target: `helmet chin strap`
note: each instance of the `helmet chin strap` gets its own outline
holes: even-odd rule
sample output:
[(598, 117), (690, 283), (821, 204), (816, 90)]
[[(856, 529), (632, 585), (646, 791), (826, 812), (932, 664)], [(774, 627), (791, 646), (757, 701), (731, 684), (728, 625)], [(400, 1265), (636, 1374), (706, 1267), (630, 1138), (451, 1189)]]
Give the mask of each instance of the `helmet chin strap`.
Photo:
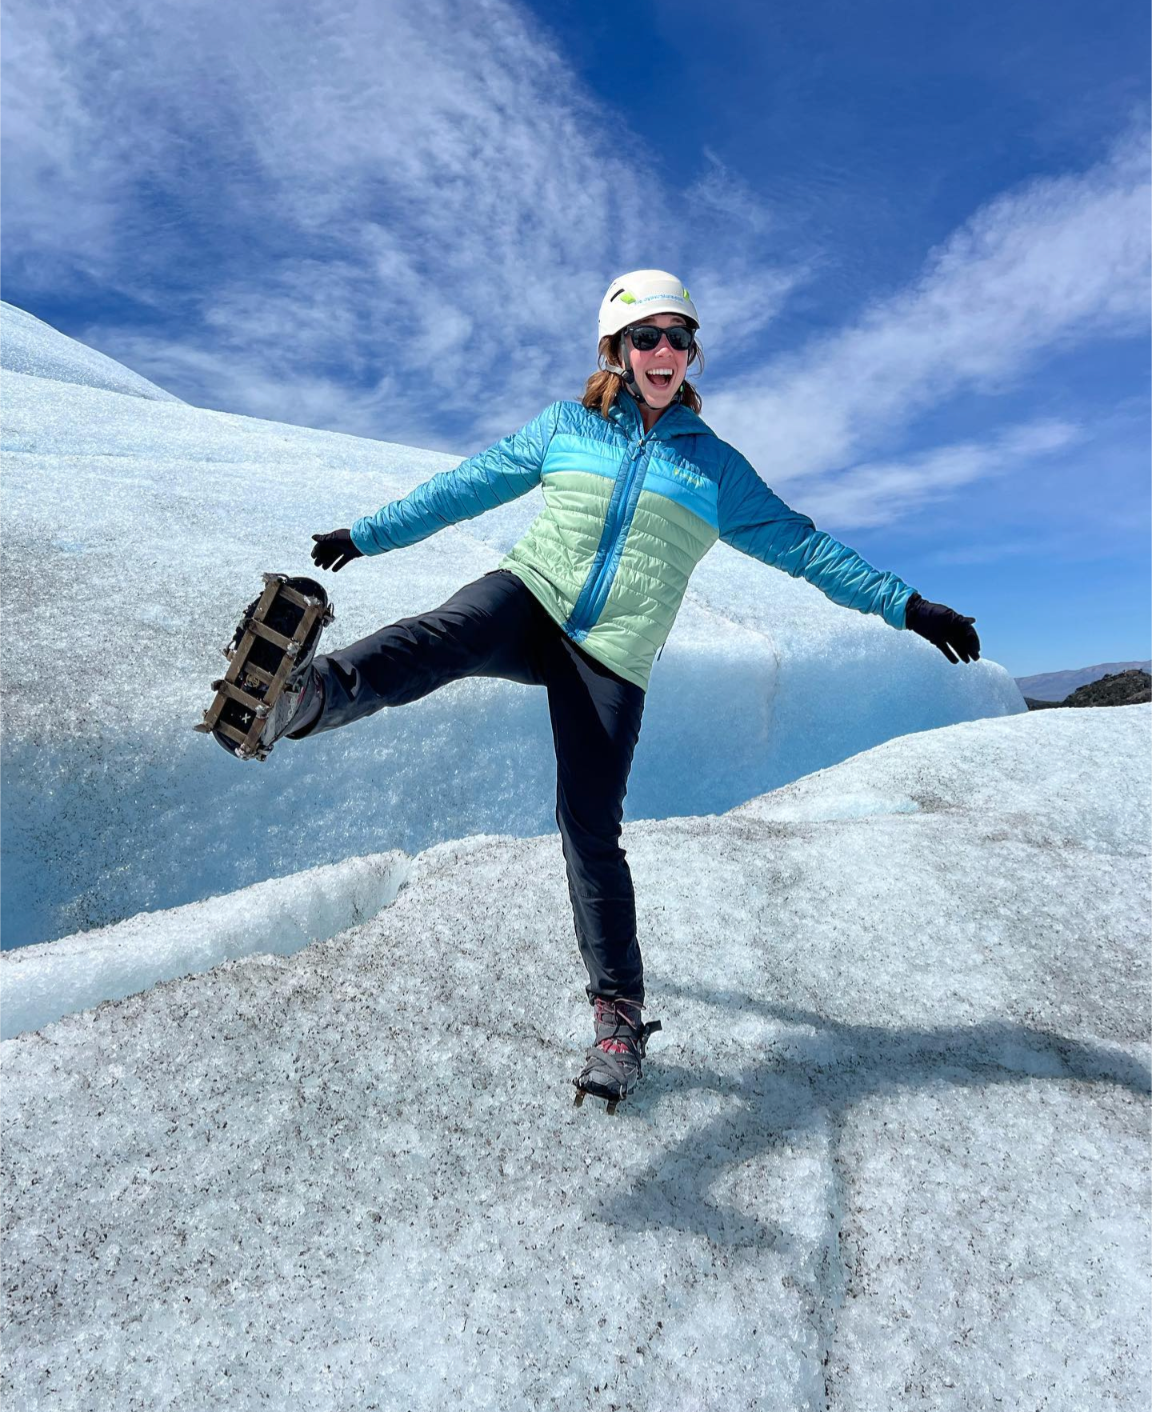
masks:
[[(610, 362), (606, 362), (606, 370), (621, 377), (627, 390), (635, 400), (651, 410), (659, 410), (645, 398), (640, 388), (629, 358), (623, 368)], [(679, 401), (683, 383), (680, 384), (674, 397), (667, 405), (671, 406), (673, 401)], [(621, 339), (620, 348), (624, 353), (624, 340)]]
[[(622, 378), (625, 387), (634, 399), (651, 410), (655, 410), (645, 397), (639, 387), (629, 359), (623, 368), (607, 361), (606, 370), (616, 374)], [(620, 346), (623, 352), (623, 339)]]

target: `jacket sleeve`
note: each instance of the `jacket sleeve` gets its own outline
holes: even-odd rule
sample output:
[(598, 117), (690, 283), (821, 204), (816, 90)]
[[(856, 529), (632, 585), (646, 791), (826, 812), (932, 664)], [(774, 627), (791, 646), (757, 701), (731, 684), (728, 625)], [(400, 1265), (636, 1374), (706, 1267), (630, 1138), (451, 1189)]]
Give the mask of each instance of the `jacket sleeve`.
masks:
[(355, 519), (350, 534), (356, 547), (369, 556), (412, 545), (448, 526), (474, 517), (523, 495), (540, 483), (545, 453), (556, 426), (560, 404), (555, 402), (527, 425), (449, 471), (438, 473), (403, 497), (382, 507), (376, 514)]
[(736, 452), (725, 467), (720, 480), (718, 502), (720, 538), (731, 546), (797, 578), (802, 577), (839, 605), (883, 617), (892, 628), (904, 629), (906, 603), (915, 591), (894, 574), (877, 570), (851, 549), (815, 527), (812, 519), (790, 508), (767, 486), (743, 456)]

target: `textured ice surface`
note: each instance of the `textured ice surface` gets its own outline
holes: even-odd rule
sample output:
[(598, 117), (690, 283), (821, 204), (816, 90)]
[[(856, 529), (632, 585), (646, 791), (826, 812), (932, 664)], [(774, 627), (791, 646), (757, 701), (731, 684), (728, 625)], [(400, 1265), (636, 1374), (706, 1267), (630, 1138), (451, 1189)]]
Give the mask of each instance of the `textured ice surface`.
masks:
[[(455, 462), (441, 454), (207, 411), (145, 393), (132, 373), (117, 392), (92, 372), (94, 354), (18, 311), (6, 310), (4, 327), (21, 331), (24, 369), (4, 376), (4, 945), (37, 942), (362, 854), (420, 850), (439, 840), (481, 833), (532, 835), (554, 828), (555, 770), (544, 691), (488, 680), (463, 683), (340, 732), (278, 747), (266, 765), (242, 765), (192, 728), (211, 698), (210, 681), (225, 669), (220, 652), (265, 571), (310, 572), (311, 533), (350, 523)], [(896, 735), (1025, 710), (1014, 681), (993, 661), (956, 667), (922, 639), (832, 604), (814, 588), (719, 545), (700, 566), (653, 679), (626, 803), (628, 819), (718, 812)], [(542, 504), (537, 493), (398, 553), (357, 562), (328, 580), (338, 617), (322, 645), (342, 646), (399, 617), (427, 610), (494, 566)]]
[[(595, 1105), (572, 1109), (570, 1083), (591, 1030), (557, 839), (487, 838), (441, 844), (413, 860), (401, 889), (378, 915), (291, 956), (253, 955), (4, 1041), (5, 1325), (3, 1391), (9, 1405), (49, 1409), (297, 1406), (310, 1409), (763, 1409), (767, 1412), (988, 1412), (1000, 1408), (1145, 1410), (1149, 1380), (1149, 705), (981, 721), (900, 738), (722, 816), (633, 822), (627, 828), (652, 1017), (661, 1017), (642, 1088), (611, 1120)], [(237, 925), (222, 898), (66, 942), (76, 970), (92, 977), (117, 945), (140, 966), (198, 932), (204, 955), (232, 944)], [(267, 886), (270, 937), (293, 910), (330, 925), (314, 873)], [(48, 947), (0, 958), (5, 994), (9, 975)]]
[(0, 1036), (5, 1037), (40, 1028), (64, 1015), (139, 992), (162, 981), (208, 970), (222, 962), (258, 953), (291, 954), (375, 914), (392, 901), (409, 876), (412, 860), (396, 851), (319, 867), (282, 879), (269, 880), (223, 896), (168, 911), (141, 914), (118, 924), (8, 951), (0, 962), (3, 994), (0, 1010)]
[(6, 370), (51, 380), (107, 390), (158, 401), (179, 402), (178, 398), (113, 359), (62, 334), (34, 316), (0, 300), (0, 367)]

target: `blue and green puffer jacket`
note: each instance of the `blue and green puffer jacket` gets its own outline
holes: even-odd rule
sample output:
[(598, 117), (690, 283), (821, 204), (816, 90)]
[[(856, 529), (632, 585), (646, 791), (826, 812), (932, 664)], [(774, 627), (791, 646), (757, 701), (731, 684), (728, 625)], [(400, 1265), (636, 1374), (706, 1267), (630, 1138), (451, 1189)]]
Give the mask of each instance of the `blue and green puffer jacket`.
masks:
[(518, 576), (572, 641), (624, 679), (646, 690), (654, 658), (670, 633), (693, 569), (717, 539), (815, 586), (840, 605), (880, 616), (893, 628), (904, 628), (905, 604), (914, 591), (894, 574), (880, 572), (777, 498), (740, 453), (719, 438), (684, 403), (673, 403), (646, 434), (633, 397), (622, 393), (606, 418), (575, 401), (554, 402), (529, 424), (450, 471), (439, 473), (404, 497), (351, 525), (352, 542), (367, 556), (411, 545), (447, 526), (476, 516), (542, 485), (545, 507), (499, 566)]

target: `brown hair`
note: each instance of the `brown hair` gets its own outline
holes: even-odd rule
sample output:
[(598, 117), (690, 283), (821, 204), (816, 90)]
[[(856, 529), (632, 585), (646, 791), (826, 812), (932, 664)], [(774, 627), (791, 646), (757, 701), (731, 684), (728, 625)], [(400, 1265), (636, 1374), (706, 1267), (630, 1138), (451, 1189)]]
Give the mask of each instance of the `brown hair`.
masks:
[[(624, 381), (620, 375), (607, 370), (602, 364), (609, 362), (619, 366), (626, 366), (622, 346), (622, 333), (612, 336), (607, 335), (600, 340), (598, 351), (602, 367), (588, 378), (581, 400), (583, 405), (607, 418), (609, 410), (624, 387)], [(680, 388), (677, 399), (699, 416), (703, 401), (696, 388), (685, 378)], [(698, 364), (700, 371), (704, 368), (703, 352), (698, 343), (694, 341), (694, 351), (687, 367)]]

